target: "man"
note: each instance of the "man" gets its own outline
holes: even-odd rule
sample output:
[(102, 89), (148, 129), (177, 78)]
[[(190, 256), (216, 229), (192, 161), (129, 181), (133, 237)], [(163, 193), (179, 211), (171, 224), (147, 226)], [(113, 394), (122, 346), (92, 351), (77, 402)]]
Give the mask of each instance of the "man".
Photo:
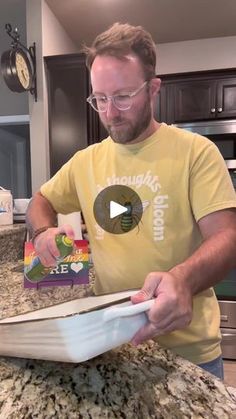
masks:
[[(155, 303), (148, 313), (149, 323), (137, 332), (132, 341), (136, 344), (155, 337), (161, 344), (222, 378), (222, 360), (220, 356), (219, 308), (212, 286), (224, 278), (227, 272), (236, 265), (236, 199), (234, 190), (223, 159), (215, 145), (204, 137), (155, 121), (153, 115), (154, 104), (160, 87), (160, 80), (155, 77), (156, 55), (152, 38), (143, 28), (118, 23), (96, 38), (91, 48), (87, 48), (87, 64), (91, 73), (92, 94), (87, 100), (99, 112), (99, 116), (109, 134), (108, 138), (79, 152), (50, 180), (34, 196), (27, 213), (27, 222), (32, 232), (35, 247), (44, 266), (54, 266), (58, 253), (54, 240), (55, 234), (63, 232), (72, 237), (73, 233), (71, 226), (56, 227), (56, 214), (82, 210), (89, 235), (96, 275), (95, 293), (105, 293), (134, 288), (143, 288), (131, 299), (135, 303), (155, 297)], [(131, 231), (121, 234), (113, 234), (105, 231), (97, 225), (93, 212), (93, 204), (99, 192), (112, 184), (127, 185), (137, 192), (142, 202), (148, 202), (140, 223)]]

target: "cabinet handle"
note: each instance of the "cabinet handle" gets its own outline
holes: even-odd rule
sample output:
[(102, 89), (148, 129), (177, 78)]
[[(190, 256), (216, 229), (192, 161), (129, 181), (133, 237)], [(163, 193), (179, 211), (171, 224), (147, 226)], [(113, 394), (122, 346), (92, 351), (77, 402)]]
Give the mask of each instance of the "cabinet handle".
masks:
[(215, 108), (211, 108), (211, 113), (215, 113), (216, 109)]
[(228, 320), (228, 316), (226, 315), (222, 315), (221, 313), (220, 319), (221, 317), (221, 321), (227, 322)]
[(218, 112), (221, 113), (223, 109), (220, 107), (219, 109), (218, 107)]

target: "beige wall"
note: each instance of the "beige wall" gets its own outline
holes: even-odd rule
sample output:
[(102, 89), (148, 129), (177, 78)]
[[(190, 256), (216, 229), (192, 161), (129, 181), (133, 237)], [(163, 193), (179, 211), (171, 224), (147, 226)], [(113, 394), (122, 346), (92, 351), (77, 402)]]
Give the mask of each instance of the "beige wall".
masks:
[(74, 44), (65, 31), (47, 4), (43, 0), (42, 5), (42, 40), (43, 56), (48, 56), (62, 54), (74, 53), (78, 52), (78, 47)]
[(231, 68), (236, 68), (236, 36), (232, 37), (228, 37), (207, 39), (196, 40), (174, 43), (161, 44), (157, 46), (157, 74), (166, 74), (187, 72)]

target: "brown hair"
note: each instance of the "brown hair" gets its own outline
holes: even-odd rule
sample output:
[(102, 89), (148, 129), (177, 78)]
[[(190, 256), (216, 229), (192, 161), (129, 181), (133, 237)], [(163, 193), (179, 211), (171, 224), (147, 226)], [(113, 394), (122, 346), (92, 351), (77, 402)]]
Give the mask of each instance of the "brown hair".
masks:
[(107, 30), (96, 37), (91, 47), (84, 46), (83, 51), (87, 55), (86, 64), (89, 69), (91, 69), (94, 59), (99, 55), (111, 55), (122, 59), (126, 54), (133, 53), (137, 55), (141, 62), (146, 80), (149, 80), (155, 77), (156, 57), (156, 48), (153, 40), (150, 34), (141, 26), (132, 26), (128, 24), (115, 23)]

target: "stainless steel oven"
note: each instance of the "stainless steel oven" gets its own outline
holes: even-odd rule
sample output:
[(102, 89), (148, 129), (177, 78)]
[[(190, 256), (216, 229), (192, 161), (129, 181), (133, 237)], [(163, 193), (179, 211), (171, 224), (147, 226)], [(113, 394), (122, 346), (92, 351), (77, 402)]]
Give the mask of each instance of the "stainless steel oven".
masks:
[(219, 149), (225, 160), (236, 160), (236, 120), (216, 120), (214, 121), (206, 121), (190, 123), (186, 123), (176, 124), (176, 126), (186, 129), (193, 132), (196, 132), (207, 137), (215, 143)]
[(236, 160), (226, 160), (226, 164), (228, 168), (233, 184), (236, 191)]
[(224, 280), (215, 286), (215, 290), (219, 303), (221, 315), (221, 326), (222, 342), (221, 346), (222, 348), (223, 358), (230, 359), (236, 359), (236, 269), (230, 272)]
[[(222, 348), (223, 358), (228, 359), (236, 360), (236, 268), (227, 275), (225, 279), (215, 286), (216, 295), (219, 302), (221, 317)], [(225, 160), (227, 166), (234, 186), (236, 191), (236, 120), (223, 120), (221, 121), (207, 121), (192, 123), (177, 124), (177, 126), (205, 136), (212, 140), (218, 147)]]

